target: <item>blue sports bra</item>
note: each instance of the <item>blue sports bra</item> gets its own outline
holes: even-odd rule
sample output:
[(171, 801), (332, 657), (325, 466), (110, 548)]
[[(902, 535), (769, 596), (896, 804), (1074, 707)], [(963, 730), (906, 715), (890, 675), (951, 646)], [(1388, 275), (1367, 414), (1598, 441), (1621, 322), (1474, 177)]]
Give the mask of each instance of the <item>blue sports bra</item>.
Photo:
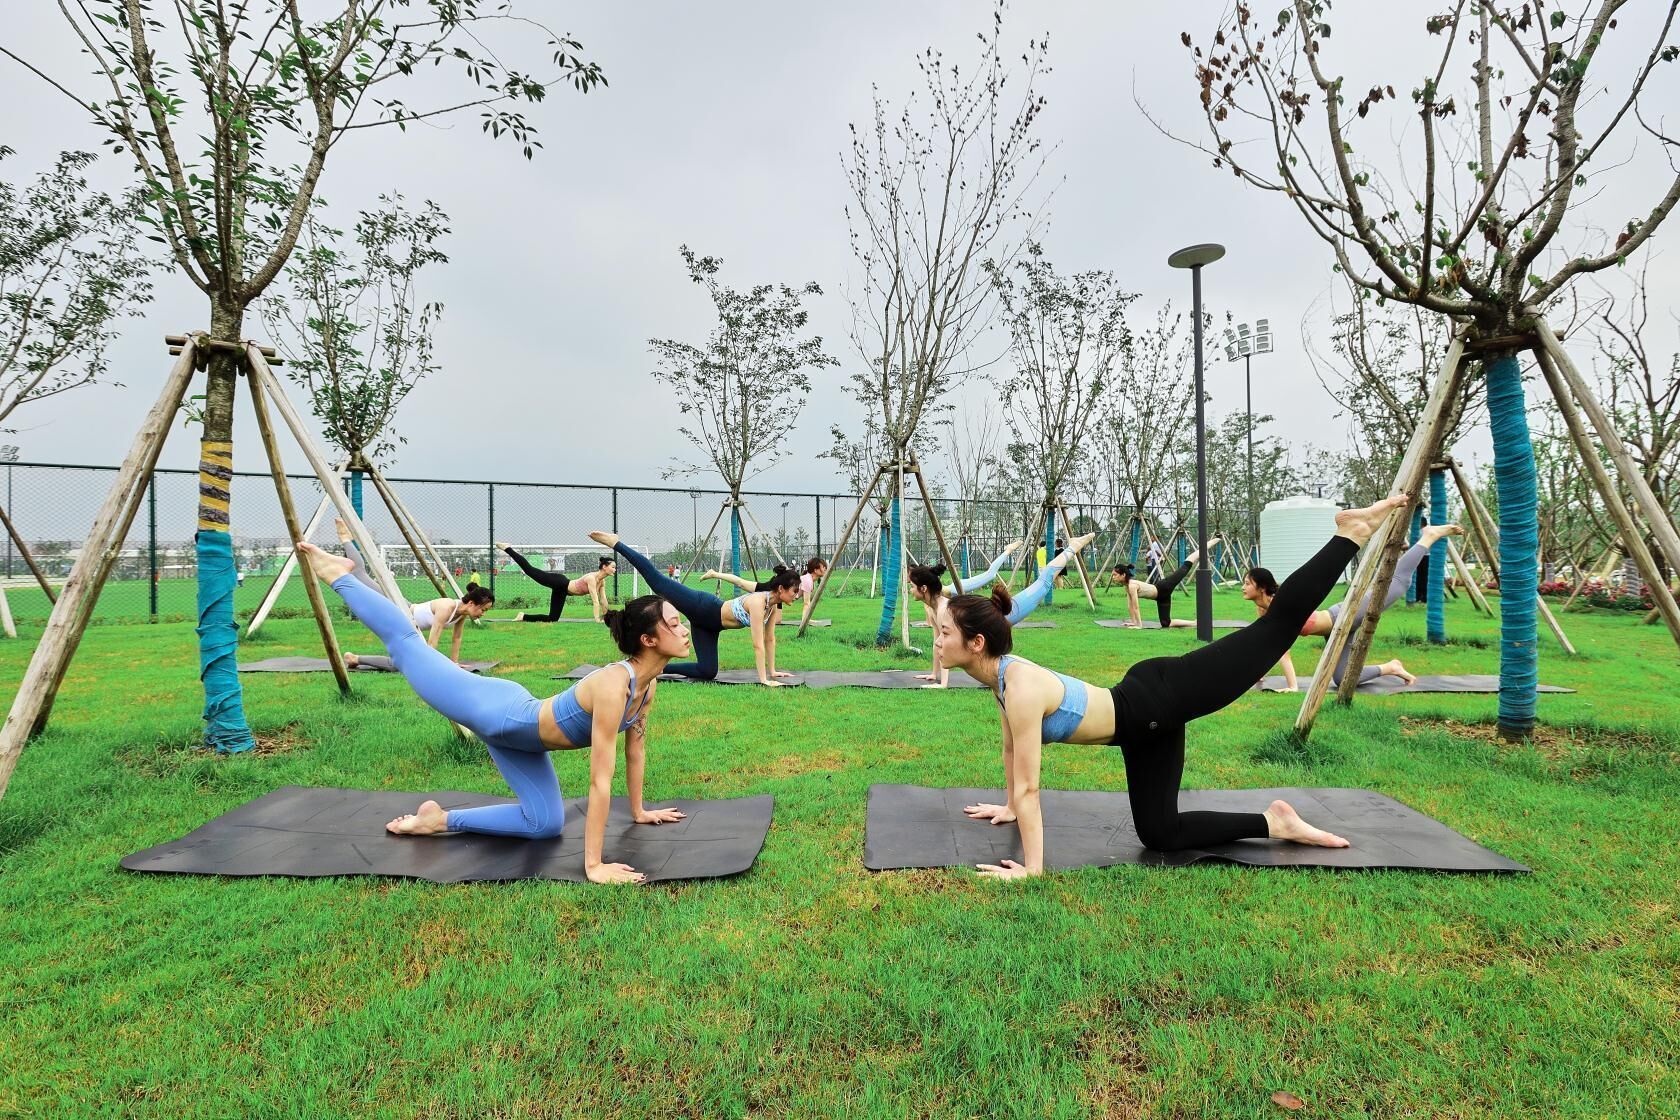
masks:
[[(1086, 713), (1089, 694), (1083, 681), (1052, 670), (1053, 674), (1061, 680), (1064, 688), (1064, 696), (1058, 708), (1042, 719), (1041, 738), (1044, 743), (1066, 742), (1077, 729)], [(1004, 703), (1005, 676), (1009, 663), (1022, 659), (1007, 653), (999, 661), (996, 697), (1001, 707)]]
[[(745, 604), (746, 594), (731, 600), (730, 605), (733, 615), (742, 627), (750, 627), (750, 614)], [(765, 615), (765, 624), (766, 629), (773, 624), (775, 605), (771, 603), (770, 592), (763, 592)]]
[[(580, 680), (563, 693), (554, 698), (552, 710), (557, 725), (573, 746), (586, 746), (591, 743), (593, 716), (582, 708), (574, 693), (584, 681)], [(626, 668), (630, 678), (630, 688), (624, 713), (618, 728), (619, 732), (626, 730), (644, 714), (646, 705), (636, 711), (636, 675), (630, 661), (627, 659), (614, 664)]]

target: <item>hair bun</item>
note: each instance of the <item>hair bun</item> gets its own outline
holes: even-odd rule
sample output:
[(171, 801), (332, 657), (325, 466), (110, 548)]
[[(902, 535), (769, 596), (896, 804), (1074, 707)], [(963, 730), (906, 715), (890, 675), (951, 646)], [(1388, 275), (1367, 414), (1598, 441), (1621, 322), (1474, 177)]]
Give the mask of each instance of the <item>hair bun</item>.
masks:
[(624, 613), (621, 609), (614, 608), (604, 612), (601, 621), (617, 639), (622, 629)]
[(1012, 609), (1013, 603), (1012, 597), (1006, 586), (1001, 580), (993, 584), (990, 594), (991, 602), (998, 611), (1007, 616)]
[(481, 586), (477, 582), (469, 581), (464, 591), (469, 594), (477, 590)]
[(949, 569), (945, 563), (941, 562), (933, 566), (931, 570), (936, 576), (943, 577)]
[(777, 564), (773, 566), (773, 574), (779, 575), (790, 570), (785, 564)]

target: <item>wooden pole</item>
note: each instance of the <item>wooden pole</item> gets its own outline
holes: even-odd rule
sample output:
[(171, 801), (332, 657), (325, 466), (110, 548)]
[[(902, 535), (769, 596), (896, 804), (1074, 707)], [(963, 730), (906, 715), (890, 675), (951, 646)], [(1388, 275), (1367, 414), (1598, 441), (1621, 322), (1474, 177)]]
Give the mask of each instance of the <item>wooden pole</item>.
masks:
[(120, 551), (122, 542), (143, 499), (147, 484), (191, 378), (198, 350), (195, 336), (182, 343), (182, 352), (163, 385), (119, 471), (52, 610), (43, 635), (32, 656), (0, 732), (0, 798), (3, 794), (27, 740), (46, 727), (57, 691), (103, 585)]
[(1556, 352), (1542, 345), (1534, 351), (1537, 362), (1550, 388), (1589, 475), (1621, 533), (1625, 546), (1647, 584), (1655, 606), (1661, 613), (1675, 642), (1680, 646), (1680, 608), (1636, 524), (1595, 448), (1555, 361)]
[(896, 476), (896, 491), (899, 515), (898, 554), (893, 560), (898, 566), (898, 584), (901, 643), (906, 648), (910, 647), (908, 597), (908, 581), (907, 512), (906, 507), (904, 449), (900, 447), (895, 466)]
[(757, 522), (756, 517), (747, 505), (743, 502), (739, 508), (746, 514), (747, 518), (751, 520), (754, 528), (769, 546), (776, 559), (786, 567), (788, 563), (786, 557), (781, 553), (774, 540), (764, 530), (761, 524)]
[(376, 485), (381, 488), (389, 509), (394, 506), (393, 512), (406, 520), (410, 528), (429, 556), (434, 570), (440, 573), (448, 588), (445, 593), (459, 599), (463, 593), (449, 568), (419, 523), (409, 511), (396, 490), (376, 467), (369, 465), (369, 472), (376, 480)]
[[(1578, 569), (1578, 578), (1570, 596), (1558, 613), (1566, 613), (1578, 598), (1591, 578), (1593, 569), (1603, 562), (1605, 553), (1601, 553), (1594, 565), (1583, 570)], [(1614, 544), (1607, 549), (1606, 553), (1614, 550)], [(1650, 614), (1654, 616), (1658, 614), (1654, 609)]]
[(1482, 612), (1492, 617), (1494, 613), (1481, 589), (1469, 570), (1460, 551), (1452, 539), (1448, 538), (1446, 542), (1448, 555), (1475, 606)]
[[(1075, 553), (1073, 559), (1088, 601), (1088, 605), (1093, 611), (1097, 607), (1089, 573), (1084, 564), (1082, 553)], [(1070, 545), (1075, 536), (1065, 504), (1058, 501), (1057, 506), (1066, 540)]]
[(950, 551), (919, 463), (912, 458), (910, 470), (916, 481), (933, 530), (940, 552), (953, 586), (957, 594), (963, 594), (960, 570)]
[(8, 639), (15, 639), (17, 635), (15, 624), (4, 587), (0, 585), (0, 628)]
[(816, 606), (833, 575), (835, 565), (858, 522), (886, 468), (886, 464), (879, 464), (868, 485), (860, 496), (859, 501), (834, 547), (829, 564), (825, 568), (823, 579), (815, 586), (802, 618), (797, 636), (804, 636)]
[(247, 348), (250, 376), (260, 381), (322, 484), (338, 515), (350, 529), (369, 569), (388, 598), (406, 611), (408, 606), (394, 575), (387, 566), (365, 525), (339, 487), (333, 484), (333, 471), (314, 444), (306, 427), (279, 385), (259, 348), (253, 345)]
[[(441, 597), (452, 597), (452, 585), (444, 582), (433, 569), (419, 542), (415, 538), (406, 520), (398, 510), (390, 492), (377, 472), (369, 469), (365, 472), (373, 482), (376, 491), (388, 510), (406, 545), (414, 556), (421, 572), (429, 581)], [(453, 593), (453, 597), (459, 597), (458, 593)]]
[(44, 574), (38, 566), (24, 540), (15, 528), (3, 506), (0, 506), (0, 519), (23, 559), (51, 603), (56, 603), (56, 595)]
[[(250, 397), (261, 440), (267, 455), (288, 537), (294, 542), (304, 539), (284, 470), (281, 453), (273, 431), (263, 387), (257, 379), (249, 378)], [(304, 582), (307, 596), (332, 671), (341, 693), (348, 695), (351, 690), (348, 672), (318, 581), (308, 577)]]
[[(1471, 487), (1455, 461), (1449, 460), (1448, 465), (1471, 523), (1472, 531), (1486, 568), (1497, 578), (1499, 574), (1498, 552), (1493, 540), (1492, 529), (1493, 519)], [(1574, 655), (1576, 651), (1547, 603), (1539, 597), (1538, 608), (1548, 627), (1568, 654)]]
[[(283, 590), (297, 567), (299, 559), (295, 548), (287, 549), (287, 555), (278, 574), (266, 593), (262, 602), (246, 630), (246, 637), (254, 635), (265, 622)], [(324, 494), (314, 514), (303, 531), (303, 539), (311, 538), (331, 505), (331, 498)], [(335, 467), (335, 480), (341, 480), (345, 467)]]
[[(1390, 515), (1365, 546), (1344, 606), (1333, 626), (1296, 720), (1295, 731), (1302, 739), (1309, 735), (1330, 685), (1332, 674), (1345, 648), (1351, 650), (1338, 699), (1348, 703), (1352, 693), (1348, 681), (1356, 687), (1365, 656), (1381, 612), (1381, 597), (1378, 593), (1392, 578), (1405, 536), (1391, 532), (1400, 519)], [(1393, 491), (1409, 495), (1412, 503), (1401, 511), (1408, 517), (1421, 492), (1429, 464), (1437, 459), (1445, 432), (1446, 417), (1465, 379), (1464, 336), (1455, 333), (1428, 401), (1396, 475)], [(1370, 601), (1357, 635), (1352, 631), (1367, 597)]]
[(1670, 512), (1662, 506), (1616, 431), (1613, 420), (1607, 416), (1545, 320), (1537, 320), (1536, 330), (1542, 342), (1542, 349), (1552, 357), (1568, 391), (1564, 392), (1555, 387), (1553, 393), (1566, 414), (1570, 411), (1566, 398), (1572, 394), (1588, 417), (1599, 440), (1610, 455), (1624, 484), (1628, 486), (1671, 570), (1680, 570), (1680, 534)]

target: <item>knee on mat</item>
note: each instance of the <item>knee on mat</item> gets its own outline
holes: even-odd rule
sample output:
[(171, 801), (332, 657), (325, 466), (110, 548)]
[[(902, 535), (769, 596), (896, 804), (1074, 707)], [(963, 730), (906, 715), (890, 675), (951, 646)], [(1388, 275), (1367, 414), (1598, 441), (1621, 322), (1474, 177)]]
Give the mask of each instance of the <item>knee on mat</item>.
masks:
[(1159, 851), (1176, 851), (1185, 847), (1176, 820), (1170, 821), (1157, 821), (1135, 822), (1138, 837), (1145, 847)]
[(546, 805), (532, 806), (522, 806), (523, 815), (528, 828), (528, 836), (532, 839), (550, 839), (559, 837), (563, 831), (564, 821), (564, 804), (557, 804), (551, 807)]

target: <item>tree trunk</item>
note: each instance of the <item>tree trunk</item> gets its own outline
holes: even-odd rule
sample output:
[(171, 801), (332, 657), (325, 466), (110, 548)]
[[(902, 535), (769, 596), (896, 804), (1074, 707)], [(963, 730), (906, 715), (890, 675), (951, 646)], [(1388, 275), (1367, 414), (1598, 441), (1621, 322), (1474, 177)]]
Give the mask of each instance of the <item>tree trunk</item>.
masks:
[[(224, 752), (252, 750), (255, 744), (245, 718), (236, 661), (237, 635), (233, 609), (237, 575), (230, 530), (231, 485), (233, 460), (233, 414), (240, 355), (212, 348), (209, 358), (203, 433), (201, 443), (197, 532), (195, 536), (199, 649), (204, 696), (205, 747)], [(243, 307), (219, 303), (212, 306), (211, 338), (235, 342), (242, 337)]]
[[(1427, 639), (1433, 643), (1444, 644), (1447, 640), (1445, 621), (1445, 584), (1448, 560), (1448, 537), (1443, 537), (1430, 548), (1427, 593)], [(1430, 471), (1430, 518), (1433, 525), (1445, 523), (1448, 505), (1445, 468), (1436, 467)]]
[[(1422, 527), (1424, 515), (1424, 511), (1421, 501), (1411, 512), (1409, 533), (1406, 543), (1408, 548), (1415, 545), (1418, 541)], [(1411, 583), (1406, 587), (1405, 602), (1409, 605), (1415, 604), (1419, 599), (1419, 581), (1418, 576), (1415, 571)], [(1433, 520), (1433, 511), (1431, 511), (1431, 520)]]
[(1498, 729), (1508, 739), (1526, 738), (1534, 726), (1537, 697), (1537, 667), (1538, 529), (1535, 461), (1526, 417), (1520, 365), (1514, 352), (1484, 358), (1488, 408), (1495, 452), (1495, 475), (1498, 491), (1499, 556), (1501, 604), (1501, 643)]
[[(352, 469), (349, 479), (348, 494), (352, 507), (359, 518), (365, 518), (363, 499), (363, 482), (364, 472), (360, 469)], [(424, 562), (422, 558), (422, 567)]]
[(889, 525), (886, 536), (880, 547), (880, 560), (883, 566), (882, 575), (883, 607), (875, 643), (879, 647), (886, 647), (891, 641), (898, 604), (900, 580), (903, 576), (901, 558), (902, 516), (902, 491), (894, 480)]

